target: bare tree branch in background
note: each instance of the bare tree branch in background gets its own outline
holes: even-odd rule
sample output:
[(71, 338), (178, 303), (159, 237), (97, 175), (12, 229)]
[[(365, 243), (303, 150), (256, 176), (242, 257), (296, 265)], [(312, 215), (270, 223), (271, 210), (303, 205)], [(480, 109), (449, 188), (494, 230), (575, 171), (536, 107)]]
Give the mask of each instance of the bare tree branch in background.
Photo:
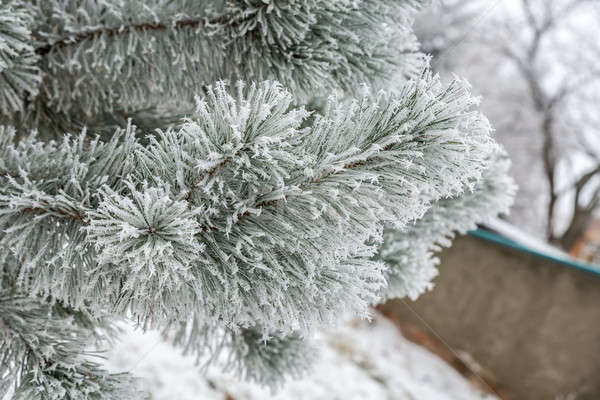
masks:
[(582, 0), (573, 0), (565, 4), (557, 11), (553, 7), (558, 1), (546, 1), (542, 3), (543, 12), (537, 17), (531, 0), (520, 0), (525, 18), (526, 26), (531, 33), (530, 38), (526, 43), (526, 51), (520, 55), (507, 42), (503, 47), (504, 54), (513, 61), (527, 86), (534, 109), (540, 117), (538, 132), (542, 135), (543, 141), (541, 156), (543, 161), (545, 176), (548, 186), (548, 195), (549, 199), (546, 209), (546, 237), (549, 241), (559, 245), (565, 249), (570, 249), (587, 228), (598, 205), (598, 189), (586, 201), (582, 195), (595, 176), (600, 175), (600, 164), (574, 181), (571, 190), (573, 191), (572, 214), (565, 231), (559, 234), (556, 228), (556, 209), (559, 198), (557, 170), (560, 160), (557, 136), (563, 134), (556, 122), (560, 114), (565, 111), (561, 105), (568, 97), (576, 94), (579, 85), (570, 84), (568, 79), (562, 82), (558, 89), (553, 92), (545, 87), (543, 82), (546, 77), (541, 68), (541, 45), (551, 31), (580, 6), (590, 1)]
[[(504, 3), (503, 13), (496, 12), (485, 21), (484, 28), (472, 33), (465, 39), (459, 32), (468, 32), (490, 2), (482, 0), (449, 1), (442, 1), (437, 18), (430, 14), (417, 22), (416, 34), (430, 36), (421, 39), (432, 56), (451, 60), (451, 68), (466, 76), (484, 96), (484, 107), (488, 103), (486, 111), (497, 130), (498, 139), (505, 144), (514, 162), (513, 172), (523, 189), (515, 208), (536, 207), (543, 208), (544, 212), (526, 221), (519, 214), (514, 221), (518, 224), (530, 224), (549, 241), (567, 250), (571, 249), (587, 228), (600, 209), (600, 112), (597, 105), (600, 99), (600, 47), (596, 42), (599, 35), (600, 0), (520, 0)], [(527, 147), (516, 144), (530, 139), (538, 145)], [(590, 12), (597, 17), (591, 24), (584, 20)], [(434, 66), (443, 73), (446, 65), (434, 62)], [(539, 178), (531, 178), (537, 172), (533, 165), (540, 165)], [(464, 41), (458, 50), (454, 44), (457, 40)], [(437, 36), (430, 34), (438, 26)], [(445, 34), (445, 39), (438, 37)]]

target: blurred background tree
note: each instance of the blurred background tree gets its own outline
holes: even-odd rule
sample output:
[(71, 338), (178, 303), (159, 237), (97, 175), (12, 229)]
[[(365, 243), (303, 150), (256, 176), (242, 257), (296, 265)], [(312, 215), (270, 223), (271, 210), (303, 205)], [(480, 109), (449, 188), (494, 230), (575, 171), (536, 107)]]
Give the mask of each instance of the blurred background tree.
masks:
[(513, 161), (512, 173), (519, 185), (516, 202), (509, 219), (523, 229), (542, 237), (568, 251), (589, 227), (600, 210), (600, 138), (598, 105), (600, 100), (600, 45), (597, 40), (600, 35), (600, 2), (596, 0), (520, 0), (498, 1), (472, 0), (444, 0), (420, 15), (416, 22), (415, 32), (423, 44), (424, 51), (432, 55), (434, 68), (444, 77), (452, 71), (469, 79), (476, 92), (483, 96), (482, 107), (496, 130), (496, 137), (504, 145)]

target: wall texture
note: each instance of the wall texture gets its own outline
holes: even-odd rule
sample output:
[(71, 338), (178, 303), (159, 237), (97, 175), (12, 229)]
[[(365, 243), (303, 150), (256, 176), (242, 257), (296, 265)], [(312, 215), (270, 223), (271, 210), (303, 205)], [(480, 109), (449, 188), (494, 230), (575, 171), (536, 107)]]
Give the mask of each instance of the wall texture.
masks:
[(455, 351), (467, 353), (483, 367), (483, 371), (511, 394), (502, 396), (509, 399), (568, 399), (587, 400), (600, 399), (600, 277), (592, 274), (471, 236), (457, 238), (452, 248), (441, 253), (440, 275), (436, 278), (434, 290), (421, 296), (416, 302), (392, 300), (379, 308), (405, 328), (429, 331), (424, 322), (411, 311), (409, 306), (424, 319)]

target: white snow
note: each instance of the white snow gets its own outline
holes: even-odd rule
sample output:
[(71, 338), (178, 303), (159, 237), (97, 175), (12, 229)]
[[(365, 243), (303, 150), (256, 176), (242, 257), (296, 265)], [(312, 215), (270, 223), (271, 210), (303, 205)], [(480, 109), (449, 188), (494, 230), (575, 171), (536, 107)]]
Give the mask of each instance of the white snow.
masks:
[(486, 227), (506, 238), (527, 248), (552, 257), (560, 261), (567, 263), (587, 264), (587, 267), (594, 269), (600, 268), (600, 266), (589, 264), (572, 256), (568, 253), (532, 235), (523, 231), (517, 227), (509, 223), (497, 218), (493, 218), (482, 225)]
[(321, 344), (321, 358), (311, 373), (302, 380), (290, 382), (280, 391), (273, 396), (268, 390), (249, 383), (240, 382), (233, 377), (222, 373), (215, 367), (204, 374), (194, 364), (193, 358), (185, 356), (162, 340), (157, 332), (142, 333), (129, 327), (109, 354), (107, 365), (112, 371), (130, 371), (142, 379), (144, 389), (150, 392), (152, 400), (315, 400), (319, 399), (336, 400), (389, 400), (454, 400), (497, 399), (492, 396), (482, 394), (446, 363), (427, 350), (405, 339), (391, 322), (381, 315), (375, 314), (373, 321), (350, 320), (338, 328), (320, 332), (317, 339)]
[(498, 218), (492, 218), (484, 224), (487, 227), (506, 238), (511, 240), (533, 250), (567, 261), (571, 261), (574, 260), (569, 254), (558, 248), (536, 237), (521, 230), (517, 227)]

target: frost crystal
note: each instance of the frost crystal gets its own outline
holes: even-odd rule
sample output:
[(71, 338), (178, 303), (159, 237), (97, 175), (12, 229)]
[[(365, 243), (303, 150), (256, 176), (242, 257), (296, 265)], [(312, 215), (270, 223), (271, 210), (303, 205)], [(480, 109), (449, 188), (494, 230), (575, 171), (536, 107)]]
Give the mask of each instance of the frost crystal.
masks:
[(117, 273), (124, 277), (123, 290), (134, 292), (136, 298), (156, 297), (156, 292), (171, 290), (194, 278), (189, 271), (191, 263), (199, 257), (203, 247), (194, 236), (198, 230), (198, 225), (187, 202), (171, 200), (167, 190), (160, 188), (149, 188), (144, 185), (142, 191), (137, 191), (132, 184), (128, 184), (129, 197), (124, 197), (107, 188), (103, 193), (103, 200), (96, 211), (90, 214), (90, 224), (88, 230), (88, 238), (99, 251), (97, 259), (101, 269), (111, 269), (110, 274)]

